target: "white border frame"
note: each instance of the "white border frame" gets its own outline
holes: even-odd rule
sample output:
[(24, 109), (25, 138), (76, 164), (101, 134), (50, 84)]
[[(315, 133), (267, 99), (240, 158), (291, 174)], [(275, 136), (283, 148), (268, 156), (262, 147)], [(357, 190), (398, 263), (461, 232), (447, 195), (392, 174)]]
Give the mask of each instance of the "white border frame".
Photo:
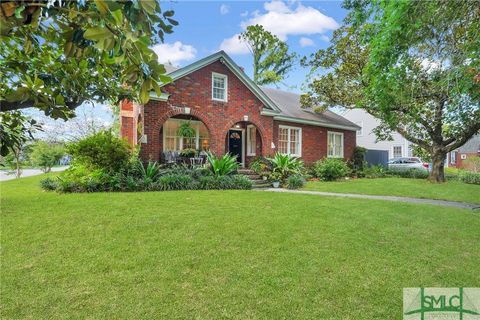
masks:
[[(246, 128), (246, 155), (249, 156), (256, 156), (256, 152), (257, 142), (256, 140), (257, 130), (256, 126), (252, 124), (248, 124)], [(250, 133), (249, 129), (254, 127), (255, 131), (255, 145), (254, 152), (252, 153), (249, 152)]]
[[(227, 75), (214, 72), (212, 72), (211, 79), (211, 99), (215, 101), (226, 102), (228, 101), (228, 77)], [(214, 94), (213, 96), (214, 90), (214, 77), (223, 78), (225, 81), (225, 99), (220, 99), (214, 98)]]
[[(200, 138), (200, 127), (199, 129), (200, 124), (203, 124), (206, 128), (206, 125), (200, 120), (188, 120), (176, 118), (168, 118), (162, 125), (162, 131), (163, 129), (162, 136), (162, 152), (166, 152), (165, 148), (166, 142), (165, 144), (166, 137), (165, 133), (164, 126), (167, 121), (174, 121), (178, 122), (189, 121), (193, 124), (195, 125), (196, 136), (195, 137), (195, 144), (196, 150), (199, 150), (200, 148), (201, 143)], [(183, 148), (183, 141), (180, 141), (180, 147)], [(209, 141), (211, 140), (210, 133), (209, 131)], [(178, 150), (179, 153), (182, 150)], [(208, 127), (207, 130), (208, 132)]]
[[(287, 154), (288, 154), (295, 157), (301, 157), (302, 155), (302, 150), (303, 146), (302, 141), (302, 135), (303, 135), (301, 127), (297, 127), (284, 125), (279, 125), (279, 129), (288, 129), (288, 137)], [(299, 152), (298, 154), (294, 154), (290, 153), (290, 142), (291, 144), (290, 136), (291, 138), (290, 130), (292, 129), (299, 130)], [(278, 132), (277, 142), (279, 146), (280, 137), (280, 133)]]
[[(327, 157), (330, 158), (335, 158), (339, 159), (344, 158), (344, 151), (345, 147), (344, 134), (343, 132), (333, 131), (327, 131)], [(329, 155), (328, 151), (329, 145), (328, 141), (330, 133), (334, 134), (341, 135), (342, 139), (342, 143), (341, 156)]]

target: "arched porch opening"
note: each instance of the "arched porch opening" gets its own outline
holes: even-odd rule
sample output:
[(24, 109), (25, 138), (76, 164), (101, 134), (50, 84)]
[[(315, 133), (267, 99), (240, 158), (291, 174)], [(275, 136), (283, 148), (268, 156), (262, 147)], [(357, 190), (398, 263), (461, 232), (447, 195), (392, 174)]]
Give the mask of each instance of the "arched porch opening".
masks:
[(161, 161), (169, 163), (174, 162), (178, 162), (178, 159), (182, 157), (191, 157), (204, 156), (206, 151), (210, 149), (212, 143), (210, 130), (204, 122), (199, 118), (193, 115), (179, 114), (171, 117), (164, 121), (159, 131), (159, 139), (161, 155), (160, 156)]
[(263, 140), (261, 132), (257, 126), (253, 122), (245, 121), (240, 121), (233, 124), (227, 131), (225, 135), (225, 151), (231, 154), (237, 156), (237, 161), (246, 168), (255, 157), (263, 155)]

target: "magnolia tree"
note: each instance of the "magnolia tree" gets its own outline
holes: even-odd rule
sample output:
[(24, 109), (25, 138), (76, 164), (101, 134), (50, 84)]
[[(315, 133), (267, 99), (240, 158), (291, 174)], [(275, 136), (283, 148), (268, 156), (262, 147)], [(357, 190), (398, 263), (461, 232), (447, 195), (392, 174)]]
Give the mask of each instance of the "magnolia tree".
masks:
[[(38, 108), (53, 118), (69, 119), (74, 115), (72, 111), (87, 100), (94, 100), (98, 102), (118, 101), (126, 98), (143, 103), (148, 102), (150, 90), (155, 90), (160, 95), (160, 84), (170, 81), (163, 66), (158, 63), (158, 57), (149, 46), (162, 41), (165, 33), (170, 33), (177, 22), (172, 19), (173, 11), (162, 11), (157, 0), (140, 0), (124, 1), (102, 0), (88, 1), (66, 0), (18, 1), (1, 1), (0, 6), (0, 32), (1, 36), (0, 57), (0, 103), (2, 112), (31, 107)], [(2, 155), (6, 153), (15, 143), (15, 139), (2, 140)], [(13, 112), (12, 117), (19, 115)], [(5, 127), (2, 122), (2, 132)]]
[(320, 110), (330, 106), (342, 106), (346, 108), (362, 108), (380, 120), (382, 124), (375, 130), (380, 139), (387, 139), (394, 130), (427, 152), (431, 157), (433, 167), (429, 178), (436, 182), (444, 182), (444, 162), (447, 153), (459, 147), (480, 130), (480, 7), (476, 1), (404, 1), (350, 1), (344, 2), (345, 7), (350, 10), (343, 26), (334, 32), (331, 46), (314, 54), (310, 59), (303, 59), (303, 64), (327, 72), (315, 76), (309, 84), (309, 91), (302, 98), (303, 105), (317, 105)]

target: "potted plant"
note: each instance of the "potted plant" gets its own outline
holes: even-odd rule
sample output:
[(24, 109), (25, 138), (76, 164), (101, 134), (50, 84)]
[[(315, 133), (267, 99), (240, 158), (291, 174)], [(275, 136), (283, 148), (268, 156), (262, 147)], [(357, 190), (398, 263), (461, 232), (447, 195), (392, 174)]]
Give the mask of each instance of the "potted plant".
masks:
[(279, 188), (280, 184), (280, 183), (282, 176), (280, 172), (272, 172), (269, 177), (272, 182), (273, 187), (275, 188)]
[(195, 136), (196, 138), (196, 130), (191, 126), (191, 122), (189, 121), (184, 121), (182, 122), (181, 122), (177, 131), (178, 136), (192, 140)]
[(187, 158), (191, 158), (196, 156), (197, 152), (195, 149), (191, 148), (185, 148), (180, 152), (180, 156)]
[(269, 175), (270, 175), (270, 172), (266, 171), (262, 171), (260, 174), (260, 175), (265, 182), (267, 180)]

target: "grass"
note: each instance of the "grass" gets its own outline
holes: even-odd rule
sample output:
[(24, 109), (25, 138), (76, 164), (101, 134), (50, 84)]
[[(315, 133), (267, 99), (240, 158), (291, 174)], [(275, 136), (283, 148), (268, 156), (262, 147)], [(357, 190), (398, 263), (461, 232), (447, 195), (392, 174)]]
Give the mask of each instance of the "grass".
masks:
[(471, 203), (480, 203), (480, 186), (476, 185), (468, 184), (458, 181), (449, 181), (443, 184), (435, 184), (423, 179), (413, 179), (393, 177), (391, 178), (365, 179), (356, 179), (328, 182), (311, 181), (306, 184), (305, 189), (309, 190), (327, 192), (347, 193), (377, 195), (400, 196), (419, 198), (425, 198), (456, 201)]
[(480, 287), (480, 232), (480, 215), (470, 210), (357, 199), (343, 199), (295, 194), (281, 194), (253, 191), (204, 191), (133, 193), (59, 194), (42, 192), (38, 186), (39, 176), (1, 183), (1, 319), (88, 318), (149, 319), (398, 319), (402, 315), (402, 288), (407, 287)]

